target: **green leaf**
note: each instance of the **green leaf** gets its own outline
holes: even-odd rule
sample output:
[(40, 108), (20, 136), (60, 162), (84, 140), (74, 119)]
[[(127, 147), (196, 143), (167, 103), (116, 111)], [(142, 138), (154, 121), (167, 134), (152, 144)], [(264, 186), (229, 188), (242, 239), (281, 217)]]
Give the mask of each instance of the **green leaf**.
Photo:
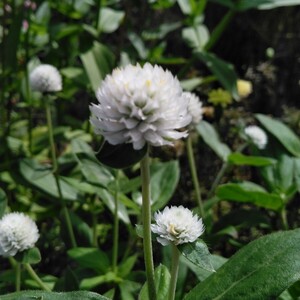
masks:
[(152, 208), (153, 211), (157, 210), (165, 206), (175, 192), (179, 179), (180, 172), (179, 165), (178, 161), (169, 161), (171, 162), (162, 163), (158, 164), (155, 172), (151, 172), (150, 188), (151, 192)]
[(27, 300), (31, 299), (42, 300), (93, 300), (110, 300), (110, 299), (100, 295), (96, 293), (86, 291), (66, 292), (59, 292), (61, 293), (56, 292), (34, 291), (22, 291), (1, 296), (1, 300)]
[(137, 255), (133, 255), (129, 257), (126, 260), (119, 264), (118, 269), (118, 274), (120, 277), (125, 278), (132, 270), (135, 264), (137, 259)]
[(178, 246), (178, 250), (182, 253), (183, 256), (193, 263), (199, 267), (211, 272), (215, 271), (214, 270), (211, 260), (211, 255), (209, 251), (207, 245), (201, 240), (199, 239), (195, 241), (196, 242), (182, 244)]
[(101, 274), (106, 273), (110, 267), (110, 263), (107, 254), (99, 249), (95, 248), (87, 248), (80, 247), (76, 248), (73, 248), (68, 251), (68, 255), (73, 259), (77, 261), (80, 266), (92, 269)]
[(196, 126), (196, 129), (199, 134), (207, 145), (216, 153), (216, 155), (224, 161), (227, 161), (228, 155), (232, 153), (231, 152), (230, 148), (225, 144), (221, 142), (218, 133), (213, 126), (209, 123), (203, 120)]
[(237, 253), (215, 273), (199, 284), (187, 294), (184, 300), (192, 300), (196, 299), (207, 300), (218, 299), (222, 300), (229, 299), (245, 299), (249, 300), (266, 299), (276, 299), (286, 289), (295, 282), (300, 279), (300, 254), (299, 250), (300, 236), (300, 229), (295, 230), (275, 233), (265, 236), (254, 241), (244, 247)]
[(261, 9), (273, 9), (279, 7), (291, 6), (300, 5), (300, 1), (298, 0), (270, 0), (268, 1), (266, 0), (261, 2), (265, 2), (265, 5), (264, 3), (260, 4), (258, 8)]
[(229, 162), (235, 165), (239, 165), (260, 166), (265, 166), (272, 165), (276, 163), (276, 160), (271, 158), (259, 156), (248, 156), (238, 152), (237, 153), (233, 153), (228, 156), (228, 162)]
[[(155, 269), (155, 275), (154, 273), (155, 279), (155, 283), (157, 296), (157, 300), (163, 300), (167, 299), (170, 282), (171, 277), (167, 267), (161, 264)], [(141, 291), (138, 298), (140, 300), (149, 300), (147, 283), (146, 283), (141, 290)]]
[[(59, 195), (56, 183), (55, 178), (48, 166), (42, 165), (32, 159), (25, 158), (20, 161), (20, 172), (24, 179), (31, 185), (35, 187), (41, 191), (55, 198), (59, 198)], [(80, 199), (80, 196), (77, 190), (63, 179), (63, 177), (59, 177), (60, 185), (63, 197), (66, 200), (74, 201)]]
[(34, 247), (23, 251), (24, 252), (19, 252), (15, 257), (16, 260), (21, 263), (28, 264), (36, 264), (40, 262), (41, 260), (41, 256), (40, 252), (38, 248)]
[(298, 191), (300, 194), (300, 159), (295, 159), (295, 179)]
[(240, 183), (230, 183), (219, 186), (216, 192), (217, 196), (222, 199), (231, 201), (251, 203), (255, 205), (269, 209), (278, 210), (282, 207), (283, 203), (281, 198), (277, 195), (266, 192), (262, 187), (251, 182), (244, 182)]
[(272, 135), (276, 137), (281, 144), (292, 154), (298, 157), (300, 157), (300, 140), (299, 138), (291, 129), (281, 122), (265, 115), (261, 114), (256, 114), (255, 116), (259, 121)]
[(85, 70), (92, 86), (95, 93), (100, 86), (101, 83), (107, 74), (111, 73), (115, 62), (115, 58), (112, 52), (105, 46), (97, 42), (94, 42), (93, 47), (86, 52), (80, 55), (81, 60), (83, 64)]
[(123, 19), (124, 19), (125, 13), (121, 11), (117, 11), (110, 8), (105, 7), (100, 10), (98, 26), (98, 31), (100, 32), (102, 31), (106, 33), (111, 33), (118, 29), (119, 26)]
[(101, 148), (98, 154), (96, 155), (100, 162), (106, 165), (111, 167), (120, 169), (129, 167), (140, 161), (145, 155), (147, 151), (147, 145), (140, 150), (134, 150), (132, 144), (128, 144), (112, 145), (107, 142), (105, 142)]
[(4, 215), (7, 204), (7, 198), (5, 193), (0, 187), (0, 218)]
[(231, 93), (234, 99), (238, 100), (239, 96), (237, 91), (237, 87), (236, 83), (238, 78), (236, 73), (232, 64), (226, 62), (215, 55), (211, 53), (203, 52), (198, 52), (194, 55), (199, 59), (204, 63), (205, 63), (207, 67), (218, 79), (222, 85), (226, 90)]
[(201, 24), (201, 25), (184, 28), (182, 31), (182, 34), (183, 38), (191, 48), (192, 48), (199, 51), (203, 49), (209, 39), (209, 34), (208, 30), (206, 26)]
[(86, 290), (94, 288), (104, 283), (117, 283), (122, 281), (122, 279), (112, 272), (109, 272), (103, 275), (97, 276), (95, 276), (90, 278), (86, 278), (81, 281), (80, 286), (81, 289), (86, 289)]

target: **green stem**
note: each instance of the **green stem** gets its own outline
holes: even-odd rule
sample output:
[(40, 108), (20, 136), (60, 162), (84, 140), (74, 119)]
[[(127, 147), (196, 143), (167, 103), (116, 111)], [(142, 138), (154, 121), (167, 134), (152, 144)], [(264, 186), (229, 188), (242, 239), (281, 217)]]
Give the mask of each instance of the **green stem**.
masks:
[(201, 192), (198, 178), (197, 173), (194, 154), (192, 144), (192, 139), (190, 135), (187, 139), (187, 151), (188, 159), (192, 177), (192, 179), (196, 195), (196, 200), (198, 205), (200, 218), (201, 217), (204, 218), (204, 209), (202, 200), (201, 196)]
[(284, 207), (282, 210), (281, 208), (280, 215), (282, 224), (282, 228), (285, 230), (289, 230), (289, 224), (288, 226), (287, 215), (286, 210)]
[(207, 52), (208, 51), (214, 46), (221, 36), (222, 34), (229, 24), (236, 12), (233, 10), (229, 10), (221, 20), (215, 28), (211, 34), (209, 41), (207, 43), (204, 48)]
[(215, 191), (221, 180), (227, 170), (229, 165), (227, 161), (223, 162), (222, 166), (213, 183), (209, 192), (207, 196), (208, 199), (212, 197), (214, 195)]
[(93, 226), (93, 245), (94, 247), (98, 247), (98, 243), (97, 228), (97, 213), (95, 211), (95, 206), (93, 202), (92, 222)]
[(51, 150), (53, 169), (53, 175), (54, 175), (57, 188), (59, 197), (62, 207), (62, 209), (66, 224), (70, 239), (72, 247), (74, 248), (78, 246), (77, 245), (75, 238), (69, 213), (65, 202), (63, 197), (60, 183), (58, 173), (58, 166), (55, 147), (53, 131), (52, 122), (51, 111), (50, 102), (49, 104), (50, 99), (46, 99), (46, 112), (47, 122), (49, 137), (49, 141)]
[(16, 275), (15, 280), (16, 280), (15, 282), (16, 292), (19, 292), (21, 289), (21, 265), (18, 261), (17, 264), (15, 266), (15, 271)]
[(169, 289), (168, 300), (174, 300), (175, 296), (177, 280), (178, 275), (179, 261), (180, 253), (176, 245), (172, 244), (172, 260), (171, 275), (171, 279)]
[(25, 265), (24, 263), (25, 269), (26, 269), (28, 273), (31, 277), (40, 287), (42, 289), (49, 292), (51, 291), (44, 283), (39, 277), (36, 273), (32, 268), (30, 264), (26, 263)]
[(115, 207), (114, 212), (114, 221), (113, 240), (113, 246), (112, 265), (112, 269), (114, 273), (117, 273), (117, 269), (118, 251), (119, 231), (119, 226), (118, 207), (118, 183), (119, 171), (117, 171), (116, 182), (116, 189), (114, 197), (114, 203)]
[(154, 275), (154, 267), (152, 250), (151, 233), (151, 216), (150, 179), (149, 160), (149, 156), (148, 151), (147, 153), (140, 163), (141, 168), (142, 188), (142, 194), (143, 202), (142, 207), (143, 229), (143, 239), (144, 255), (146, 272), (148, 287), (149, 299), (156, 300), (156, 295)]

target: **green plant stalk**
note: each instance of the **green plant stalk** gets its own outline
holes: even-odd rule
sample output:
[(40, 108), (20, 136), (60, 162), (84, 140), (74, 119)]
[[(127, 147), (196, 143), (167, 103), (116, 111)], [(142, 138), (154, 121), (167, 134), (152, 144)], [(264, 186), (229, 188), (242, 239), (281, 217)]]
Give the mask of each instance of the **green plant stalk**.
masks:
[(30, 264), (26, 263), (25, 265), (24, 263), (24, 266), (28, 273), (31, 277), (40, 287), (42, 289), (49, 292), (51, 291), (44, 283), (32, 268)]
[(142, 208), (143, 230), (143, 238), (144, 256), (146, 272), (148, 288), (149, 299), (156, 300), (156, 293), (154, 275), (154, 267), (152, 250), (151, 233), (151, 214), (150, 181), (149, 158), (148, 150), (146, 154), (141, 161), (140, 165), (141, 169), (142, 187), (142, 197), (143, 201)]
[(16, 292), (19, 292), (21, 289), (21, 265), (18, 261), (15, 266), (15, 270), (16, 274), (15, 279), (16, 281), (15, 282)]
[(172, 244), (172, 258), (171, 275), (171, 279), (170, 283), (168, 296), (168, 300), (173, 300), (175, 299), (175, 295), (177, 282), (178, 273), (179, 265), (179, 261), (180, 253), (176, 245)]
[(53, 175), (54, 175), (57, 188), (59, 197), (62, 207), (63, 213), (65, 220), (67, 228), (71, 243), (73, 248), (77, 247), (77, 244), (75, 238), (68, 209), (63, 198), (63, 197), (59, 180), (58, 173), (58, 166), (55, 148), (52, 123), (51, 110), (49, 99), (46, 99), (46, 112), (47, 122), (49, 137), (49, 141), (51, 150), (53, 169)]
[(228, 11), (215, 28), (211, 34), (210, 38), (206, 45), (205, 44), (204, 50), (208, 51), (214, 46), (221, 36), (231, 21), (236, 12), (232, 9)]
[(207, 196), (208, 199), (212, 197), (214, 194), (216, 189), (224, 175), (227, 170), (229, 166), (229, 163), (225, 161), (224, 161), (221, 168), (216, 177)]
[(200, 217), (204, 218), (204, 210), (200, 187), (198, 178), (197, 173), (194, 154), (192, 144), (192, 140), (191, 136), (188, 136), (186, 144), (187, 148), (187, 152), (190, 170), (191, 170), (192, 179), (195, 191), (197, 204), (199, 209), (199, 213)]
[(285, 207), (283, 207), (280, 212), (280, 216), (282, 224), (282, 228), (285, 230), (289, 230), (289, 227), (287, 219), (287, 215)]
[(116, 189), (114, 197), (114, 203), (115, 207), (114, 212), (114, 221), (113, 240), (113, 244), (112, 263), (112, 269), (115, 274), (117, 273), (117, 266), (118, 254), (119, 228), (118, 206), (118, 179), (119, 171), (117, 171), (116, 182)]

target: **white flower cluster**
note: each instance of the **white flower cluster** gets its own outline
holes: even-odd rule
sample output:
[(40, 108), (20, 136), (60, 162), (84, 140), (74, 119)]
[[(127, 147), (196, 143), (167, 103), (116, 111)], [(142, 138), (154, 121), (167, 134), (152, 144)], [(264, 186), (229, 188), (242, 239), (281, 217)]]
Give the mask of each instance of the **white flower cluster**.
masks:
[(34, 247), (35, 244), (39, 237), (38, 229), (34, 221), (30, 218), (22, 213), (15, 212), (4, 215), (0, 221), (0, 255), (6, 257), (10, 256), (14, 256), (18, 252), (20, 252), (30, 248)]
[(157, 241), (164, 246), (173, 243), (176, 245), (190, 242), (194, 242), (199, 236), (203, 234), (204, 230), (204, 226), (201, 218), (199, 219), (197, 215), (193, 215), (192, 211), (182, 206), (176, 207), (177, 206), (166, 207), (162, 212), (158, 212), (154, 214), (154, 218), (157, 224), (152, 224), (151, 227), (152, 232), (158, 234)]
[(139, 65), (129, 65), (123, 68), (115, 69), (112, 74), (107, 76), (97, 92), (97, 97), (99, 104), (92, 104), (90, 108), (92, 115), (90, 121), (94, 128), (95, 133), (103, 135), (108, 142), (113, 145), (128, 143), (132, 143), (135, 150), (141, 149), (145, 144), (149, 144), (153, 146), (172, 145), (173, 141), (188, 136), (186, 131), (177, 131), (190, 123), (191, 117), (188, 112), (188, 100), (182, 95), (182, 91), (179, 81), (168, 71), (164, 70), (158, 66), (147, 63), (142, 67)]
[(246, 127), (244, 131), (247, 137), (251, 140), (253, 144), (257, 146), (258, 149), (264, 149), (266, 146), (268, 141), (267, 136), (264, 130), (263, 130), (259, 127), (255, 125), (251, 125), (247, 127)]
[(41, 64), (32, 71), (29, 78), (31, 87), (33, 90), (41, 92), (57, 92), (62, 90), (62, 79), (60, 74), (58, 70), (54, 66), (46, 64)]
[(191, 124), (193, 125), (197, 125), (202, 119), (203, 115), (202, 103), (199, 98), (199, 97), (194, 94), (194, 93), (189, 92), (185, 92), (184, 91), (183, 96), (187, 98), (188, 104), (188, 111), (192, 118)]

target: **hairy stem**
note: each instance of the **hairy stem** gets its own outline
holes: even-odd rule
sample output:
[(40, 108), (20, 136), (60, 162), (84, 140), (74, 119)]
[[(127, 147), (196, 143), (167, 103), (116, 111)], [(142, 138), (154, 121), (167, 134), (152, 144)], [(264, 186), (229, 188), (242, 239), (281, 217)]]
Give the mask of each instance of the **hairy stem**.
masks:
[(168, 300), (174, 300), (175, 298), (176, 287), (177, 283), (178, 271), (179, 265), (179, 261), (180, 253), (176, 246), (177, 245), (172, 244), (172, 257), (171, 276), (171, 280), (169, 288)]
[(70, 238), (71, 244), (73, 248), (77, 247), (75, 237), (72, 226), (70, 217), (69, 212), (63, 197), (60, 183), (58, 173), (58, 166), (55, 147), (53, 131), (51, 112), (51, 108), (50, 106), (49, 99), (46, 99), (46, 113), (48, 130), (50, 147), (51, 151), (53, 168), (53, 175), (54, 175), (57, 188), (60, 202), (62, 206), (62, 209), (66, 224), (68, 233)]
[(192, 139), (190, 135), (187, 139), (187, 152), (189, 164), (191, 172), (192, 179), (195, 191), (197, 204), (199, 209), (199, 214), (203, 219), (204, 217), (204, 209), (202, 200), (200, 187), (198, 178), (197, 173), (194, 154), (192, 146)]
[(142, 189), (142, 195), (143, 201), (142, 208), (143, 230), (143, 239), (144, 255), (146, 272), (148, 287), (149, 299), (156, 300), (156, 295), (154, 275), (154, 267), (152, 250), (151, 233), (151, 215), (150, 180), (149, 159), (149, 155), (147, 151), (147, 153), (140, 163), (141, 167)]

